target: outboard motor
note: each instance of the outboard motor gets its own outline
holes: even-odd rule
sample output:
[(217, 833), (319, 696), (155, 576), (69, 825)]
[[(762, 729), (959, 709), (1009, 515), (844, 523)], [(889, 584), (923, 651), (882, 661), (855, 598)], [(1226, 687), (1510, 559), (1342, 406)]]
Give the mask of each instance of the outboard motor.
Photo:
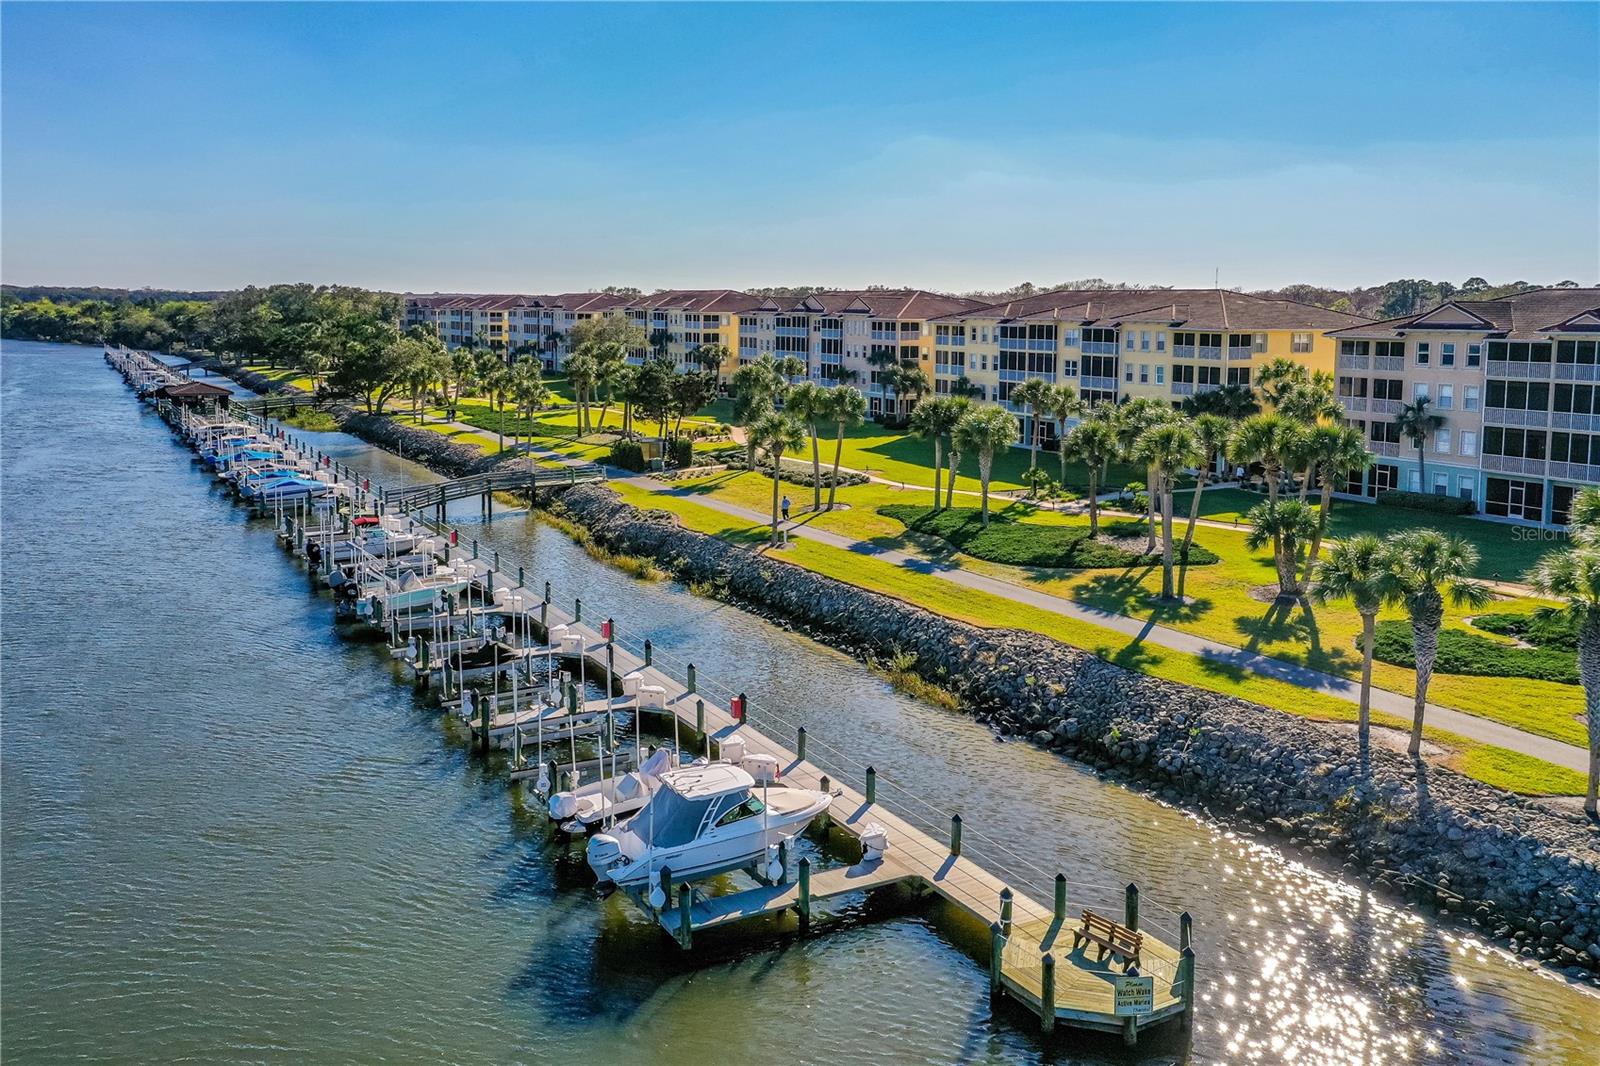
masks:
[(602, 833), (590, 838), (587, 845), (586, 857), (589, 865), (603, 885), (610, 882), (609, 868), (623, 857), (619, 842), (615, 837)]

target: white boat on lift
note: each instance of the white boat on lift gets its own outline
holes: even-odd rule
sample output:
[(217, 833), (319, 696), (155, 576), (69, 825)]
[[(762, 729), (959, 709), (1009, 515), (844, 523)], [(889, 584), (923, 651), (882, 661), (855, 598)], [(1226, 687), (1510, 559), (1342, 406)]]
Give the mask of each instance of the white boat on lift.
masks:
[(587, 861), (603, 885), (643, 889), (649, 886), (663, 868), (670, 868), (675, 883), (705, 877), (762, 862), (771, 848), (802, 832), (832, 801), (827, 793), (777, 784), (770, 768), (763, 776), (774, 783), (761, 785), (740, 765), (720, 761), (664, 772), (648, 803), (631, 818), (588, 840)]
[(551, 819), (557, 822), (563, 831), (575, 834), (593, 831), (609, 821), (627, 817), (642, 809), (660, 785), (661, 775), (671, 770), (674, 761), (672, 751), (664, 747), (658, 749), (635, 770), (598, 780), (569, 791), (557, 792), (549, 798), (547, 805)]

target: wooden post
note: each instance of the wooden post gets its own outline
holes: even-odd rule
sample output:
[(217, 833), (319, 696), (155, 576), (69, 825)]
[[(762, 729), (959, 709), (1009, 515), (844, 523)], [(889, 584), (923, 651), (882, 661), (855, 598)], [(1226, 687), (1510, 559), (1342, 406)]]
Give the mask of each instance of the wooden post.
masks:
[(491, 709), (491, 700), (486, 696), (479, 700), (482, 727), (481, 740), (482, 751), (486, 754), (490, 751)]
[(952, 815), (950, 833), (949, 849), (951, 857), (959, 857), (961, 853), (962, 835), (962, 816), (958, 813)]
[(990, 924), (991, 941), (990, 948), (990, 991), (992, 999), (998, 1000), (1002, 992), (1003, 953), (1006, 940), (1005, 930), (999, 922), (995, 921)]
[(1192, 918), (1189, 912), (1185, 911), (1180, 914), (1179, 927), (1179, 949), (1188, 948), (1192, 945)]
[(696, 703), (696, 729), (699, 734), (705, 735), (705, 708), (703, 700), (697, 698)]
[(870, 766), (866, 768), (865, 777), (865, 797), (866, 803), (870, 805), (875, 803), (876, 799), (876, 772), (874, 767)]
[(688, 949), (692, 942), (692, 889), (690, 885), (684, 884), (679, 886), (679, 940), (683, 948)]
[(1136, 884), (1131, 883), (1126, 886), (1125, 893), (1125, 919), (1123, 924), (1130, 930), (1137, 931), (1139, 916), (1139, 891)]
[(581, 623), (582, 619), (582, 603), (581, 598), (575, 599), (574, 624)]
[(803, 725), (798, 727), (797, 732), (797, 757), (802, 761), (806, 758), (807, 738), (807, 728)]
[(797, 907), (801, 934), (809, 933), (811, 918), (810, 879), (811, 870), (809, 857), (802, 857), (798, 864), (798, 900)]
[(697, 691), (696, 669), (693, 663), (687, 664), (687, 676), (686, 689), (688, 693), (692, 694)]
[(517, 573), (518, 588), (520, 589), (525, 588), (525, 574), (524, 567), (520, 566), (519, 565)]
[(1181, 949), (1179, 965), (1180, 994), (1184, 1009), (1180, 1019), (1180, 1026), (1186, 1030), (1191, 1028), (1192, 1023), (1195, 987), (1195, 956), (1192, 947), (1186, 945)]
[[(1122, 1035), (1124, 1045), (1130, 1047), (1136, 1046), (1137, 1040), (1137, 1016), (1129, 1015), (1122, 1020)], [(1135, 965), (1127, 971), (1126, 975), (1132, 977), (1140, 976), (1138, 969)]]
[(651, 640), (647, 638), (644, 642), (643, 648), (644, 660), (644, 666), (651, 666), (653, 663), (653, 646)]
[(1000, 894), (1000, 908), (999, 921), (1005, 935), (1009, 937), (1011, 931), (1013, 919), (1013, 894), (1009, 887), (1004, 887)]
[(479, 543), (474, 539), (471, 543), (472, 560), (477, 560), (479, 556)]
[(1066, 920), (1066, 880), (1063, 874), (1059, 873), (1055, 876), (1054, 897), (1054, 921), (1059, 924), (1064, 924)]
[(1047, 1035), (1053, 1032), (1055, 1020), (1055, 960), (1052, 953), (1046, 953), (1041, 960), (1041, 1013), (1040, 1018), (1041, 1032)]
[(544, 582), (544, 589), (543, 602), (548, 605), (552, 599), (551, 585), (549, 581)]
[(663, 867), (659, 875), (659, 884), (663, 893), (664, 907), (671, 906), (674, 900), (672, 873), (670, 867)]

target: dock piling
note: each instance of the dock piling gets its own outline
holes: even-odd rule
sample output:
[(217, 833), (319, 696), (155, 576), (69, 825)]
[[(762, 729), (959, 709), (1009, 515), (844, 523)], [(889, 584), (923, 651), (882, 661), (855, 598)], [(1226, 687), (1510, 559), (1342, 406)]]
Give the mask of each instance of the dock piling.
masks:
[(694, 663), (688, 663), (686, 672), (687, 676), (686, 683), (686, 689), (689, 694), (694, 694), (697, 690), (697, 686), (696, 669)]
[(679, 923), (679, 939), (682, 946), (687, 950), (692, 944), (692, 902), (693, 898), (692, 889), (689, 884), (683, 884), (679, 886), (678, 899)]
[[(1133, 1047), (1137, 1045), (1137, 1016), (1129, 1015), (1122, 1019), (1122, 1034), (1124, 1046)], [(1133, 977), (1140, 976), (1138, 966), (1133, 966), (1127, 971), (1126, 976)]]
[(1180, 1026), (1186, 1030), (1191, 1028), (1195, 993), (1195, 956), (1192, 947), (1185, 945), (1180, 952), (1179, 971), (1180, 995), (1184, 1008), (1180, 1018)]
[(1139, 891), (1136, 884), (1130, 883), (1125, 888), (1125, 919), (1123, 924), (1130, 930), (1137, 931), (1139, 918)]
[(1054, 900), (1053, 917), (1058, 926), (1066, 921), (1066, 880), (1063, 873), (1058, 873), (1055, 878), (1054, 891)]
[(644, 642), (643, 649), (644, 664), (647, 668), (653, 664), (653, 646), (651, 640), (647, 638)]
[(865, 772), (865, 800), (868, 805), (873, 805), (876, 801), (876, 772), (874, 767), (868, 766)]
[(1179, 949), (1188, 948), (1192, 945), (1192, 917), (1188, 911), (1183, 911), (1179, 917)]
[(959, 857), (961, 853), (962, 837), (962, 818), (960, 813), (952, 814), (950, 831), (949, 850), (951, 857)]
[(796, 751), (798, 759), (802, 761), (806, 760), (807, 740), (807, 731), (806, 726), (802, 725), (797, 728), (797, 747)]
[(1042, 1033), (1048, 1035), (1053, 1032), (1055, 1020), (1055, 972), (1056, 964), (1053, 954), (1047, 953), (1041, 958), (1041, 1001), (1040, 1024)]
[(1013, 918), (1013, 892), (1008, 886), (1001, 890), (1000, 897), (999, 921), (1004, 934), (1009, 937), (1012, 928)]
[(802, 934), (808, 933), (810, 929), (811, 917), (811, 906), (810, 887), (811, 865), (808, 857), (802, 857), (798, 864), (798, 895), (797, 910), (799, 917), (799, 926)]
[(998, 921), (990, 922), (990, 992), (992, 1000), (998, 1000), (1002, 992), (1003, 956), (1006, 937), (1005, 930)]
[(574, 624), (582, 623), (582, 603), (581, 598), (575, 599)]

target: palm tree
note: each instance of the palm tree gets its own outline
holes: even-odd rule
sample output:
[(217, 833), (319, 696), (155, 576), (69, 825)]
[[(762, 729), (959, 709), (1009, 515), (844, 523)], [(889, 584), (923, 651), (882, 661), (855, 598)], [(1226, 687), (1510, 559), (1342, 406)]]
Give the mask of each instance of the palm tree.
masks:
[(1178, 597), (1182, 600), (1185, 590), (1189, 551), (1192, 545), (1200, 509), (1203, 490), (1215, 472), (1219, 457), (1224, 453), (1234, 424), (1217, 414), (1200, 414), (1193, 422), (1193, 428), (1202, 460), (1197, 466), (1197, 475), (1180, 556), (1184, 563), (1179, 573)]
[(672, 339), (672, 334), (666, 328), (659, 328), (650, 332), (648, 336), (648, 342), (654, 354), (658, 356), (665, 356)]
[(590, 393), (600, 373), (599, 363), (590, 352), (580, 351), (569, 356), (565, 362), (565, 370), (579, 409), (578, 429), (580, 434), (586, 434), (590, 428), (589, 411)]
[(740, 367), (731, 377), (730, 384), (734, 399), (734, 420), (746, 429), (747, 465), (754, 470), (756, 445), (752, 432), (754, 426), (766, 414), (774, 409), (775, 398), (784, 384), (778, 363), (770, 354), (764, 354), (760, 359)]
[(888, 379), (896, 395), (896, 419), (903, 417), (931, 390), (931, 384), (927, 376), (920, 368), (910, 365), (900, 365), (889, 372)]
[(1252, 526), (1245, 543), (1250, 550), (1258, 550), (1270, 542), (1279, 579), (1278, 599), (1297, 599), (1303, 591), (1299, 583), (1299, 552), (1301, 543), (1316, 533), (1316, 518), (1314, 510), (1308, 505), (1295, 499), (1279, 503), (1269, 502), (1258, 503), (1245, 516)]
[(1287, 461), (1297, 446), (1300, 428), (1276, 413), (1251, 415), (1238, 424), (1229, 442), (1228, 453), (1231, 460), (1241, 465), (1260, 463), (1268, 479), (1269, 502), (1276, 504)]
[(1041, 379), (1031, 378), (1017, 384), (1010, 392), (1010, 402), (1025, 407), (1029, 425), (1029, 471), (1035, 470), (1037, 464), (1037, 453), (1040, 441), (1040, 408), (1049, 402), (1051, 385)]
[(1316, 564), (1327, 527), (1335, 483), (1372, 466), (1376, 459), (1368, 449), (1363, 434), (1353, 427), (1344, 425), (1319, 425), (1310, 432), (1306, 449), (1309, 461), (1307, 481), (1314, 475), (1320, 482), (1320, 498), (1318, 512), (1318, 527), (1308, 555), (1306, 579), (1310, 580), (1312, 567)]
[(780, 538), (780, 496), (781, 462), (785, 454), (802, 446), (806, 436), (804, 427), (790, 414), (770, 411), (749, 428), (750, 435), (760, 449), (765, 451), (772, 464), (772, 511), (770, 543), (776, 547)]
[(933, 509), (938, 512), (941, 486), (938, 479), (944, 470), (944, 436), (947, 430), (941, 415), (941, 407), (947, 407), (946, 399), (938, 399), (918, 404), (910, 414), (910, 429), (921, 438), (933, 442)]
[(1185, 401), (1185, 407), (1191, 414), (1216, 414), (1234, 421), (1238, 421), (1260, 410), (1260, 405), (1253, 390), (1246, 384), (1225, 384), (1207, 392), (1197, 393)]
[(1571, 546), (1545, 555), (1532, 573), (1532, 585), (1543, 595), (1566, 602), (1565, 609), (1576, 619), (1579, 673), (1585, 695), (1590, 754), (1585, 810), (1592, 818), (1600, 815), (1597, 804), (1600, 793), (1600, 489), (1590, 487), (1580, 492), (1574, 500), (1571, 511)]
[(833, 474), (829, 489), (828, 507), (830, 511), (834, 509), (842, 450), (846, 429), (861, 424), (866, 415), (868, 407), (866, 397), (857, 389), (851, 386), (839, 385), (829, 390), (829, 404), (826, 418), (836, 423), (837, 430), (835, 455), (832, 468)]
[(1312, 600), (1319, 605), (1348, 598), (1353, 602), (1362, 624), (1361, 646), (1363, 658), (1358, 717), (1358, 744), (1362, 775), (1366, 776), (1369, 757), (1371, 689), (1376, 617), (1383, 605), (1400, 603), (1402, 591), (1386, 546), (1373, 535), (1363, 534), (1332, 544), (1327, 562), (1317, 565), (1311, 591)]
[(454, 422), (457, 416), (459, 402), (465, 391), (473, 387), (475, 371), (475, 361), (470, 347), (460, 347), (451, 353), (449, 361), (449, 379), (446, 384), (445, 393), (447, 420)]
[(786, 413), (791, 414), (803, 424), (811, 442), (813, 473), (813, 511), (821, 511), (820, 449), (818, 440), (817, 423), (828, 415), (831, 405), (830, 390), (810, 381), (794, 386), (785, 397), (784, 408)]
[[(1122, 456), (1130, 461), (1134, 461), (1133, 452), (1139, 439), (1148, 430), (1175, 417), (1175, 411), (1168, 405), (1147, 396), (1132, 400), (1116, 408), (1113, 415), (1115, 431)], [(1146, 473), (1147, 519), (1147, 535), (1146, 554), (1153, 553), (1155, 546), (1155, 528), (1156, 498), (1154, 470), (1147, 465)]]
[(982, 524), (986, 529), (989, 523), (989, 489), (994, 455), (998, 450), (1011, 446), (1018, 438), (1018, 429), (1015, 417), (997, 406), (983, 406), (966, 411), (955, 428), (955, 436), (962, 450), (977, 453), (981, 493)]
[(948, 471), (945, 490), (945, 509), (953, 508), (956, 485), (960, 462), (960, 447), (955, 435), (955, 429), (965, 415), (973, 406), (973, 401), (968, 394), (953, 394), (945, 399), (947, 405), (941, 420), (945, 423), (945, 439), (948, 449)]
[(967, 376), (963, 375), (951, 383), (949, 393), (952, 397), (974, 399), (979, 397), (982, 391), (982, 387), (974, 383)]
[(1414, 718), (1407, 752), (1415, 757), (1420, 751), (1428, 690), (1438, 654), (1438, 642), (1446, 595), (1455, 607), (1481, 607), (1493, 598), (1487, 586), (1470, 578), (1479, 560), (1477, 549), (1463, 539), (1431, 529), (1417, 529), (1389, 536), (1391, 570), (1401, 589), (1402, 601), (1411, 621), (1415, 667)]
[(1162, 521), (1163, 600), (1174, 599), (1173, 492), (1180, 471), (1203, 462), (1203, 456), (1194, 430), (1186, 424), (1168, 422), (1154, 426), (1143, 434), (1136, 443), (1133, 454), (1156, 474), (1148, 491), (1159, 496)]
[(1424, 492), (1428, 491), (1425, 466), (1425, 444), (1445, 424), (1446, 418), (1431, 411), (1431, 400), (1426, 396), (1420, 396), (1411, 403), (1403, 405), (1394, 420), (1401, 433), (1408, 438), (1417, 450), (1419, 469), (1419, 489)]
[(551, 392), (542, 382), (539, 362), (535, 360), (524, 360), (517, 363), (513, 370), (512, 399), (518, 415), (528, 423), (531, 437), (532, 423), (535, 413), (549, 403)]
[(1256, 388), (1264, 399), (1276, 409), (1281, 406), (1283, 398), (1295, 388), (1309, 380), (1309, 370), (1305, 365), (1288, 358), (1280, 356), (1269, 361), (1258, 369), (1255, 376)]
[(1063, 442), (1063, 448), (1087, 468), (1090, 527), (1090, 538), (1097, 536), (1099, 529), (1099, 503), (1100, 485), (1108, 463), (1116, 456), (1118, 449), (1115, 431), (1109, 421), (1100, 417), (1091, 417), (1078, 425)]
[(499, 453), (504, 451), (504, 413), (507, 402), (511, 399), (514, 386), (514, 380), (511, 367), (501, 364), (484, 377), (484, 385), (491, 407), (495, 408), (498, 416), (496, 424)]
[(1067, 420), (1083, 413), (1085, 408), (1076, 388), (1069, 384), (1062, 383), (1048, 388), (1038, 405), (1039, 413), (1055, 422), (1057, 432), (1057, 446), (1060, 470), (1059, 483), (1064, 487), (1067, 482), (1067, 455), (1063, 445), (1067, 432)]

